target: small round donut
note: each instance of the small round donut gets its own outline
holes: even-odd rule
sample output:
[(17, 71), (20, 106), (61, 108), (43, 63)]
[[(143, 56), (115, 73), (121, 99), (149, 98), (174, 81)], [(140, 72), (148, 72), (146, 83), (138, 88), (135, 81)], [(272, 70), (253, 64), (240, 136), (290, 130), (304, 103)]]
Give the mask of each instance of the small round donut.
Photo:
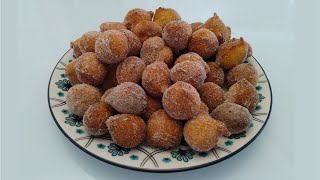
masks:
[(193, 33), (190, 40), (188, 48), (190, 49), (188, 50), (196, 53), (200, 55), (203, 59), (207, 59), (214, 55), (219, 46), (219, 42), (217, 38), (214, 33), (207, 29), (203, 28), (201, 28)]
[(179, 14), (174, 10), (170, 8), (166, 8), (160, 7), (157, 9), (156, 10), (153, 19), (153, 21), (161, 26), (161, 28), (164, 28), (168, 23), (172, 21), (181, 20), (181, 18)]
[(201, 28), (203, 24), (202, 22), (193, 22), (195, 23), (191, 23), (190, 25), (192, 29), (192, 32), (194, 32)]
[(247, 108), (250, 112), (253, 112), (255, 109), (258, 103), (258, 95), (255, 88), (250, 82), (245, 79), (241, 79), (231, 86), (226, 94), (226, 102), (228, 102), (235, 103)]
[(95, 51), (97, 55), (99, 60), (104, 63), (111, 64), (119, 63), (123, 61), (127, 56), (129, 52), (129, 46), (127, 37), (121, 32), (116, 30), (110, 30), (104, 32), (100, 35), (96, 41), (95, 46)]
[(72, 86), (69, 90), (66, 97), (66, 103), (71, 113), (72, 113), (79, 116), (83, 116), (86, 111), (89, 107), (89, 106), (99, 102), (101, 95), (98, 88), (95, 87), (88, 84), (77, 84), (73, 86)]
[(161, 61), (156, 61), (146, 67), (142, 75), (142, 85), (144, 88), (151, 96), (156, 97), (162, 97), (164, 91), (171, 85), (170, 72), (168, 65)]
[(99, 27), (101, 32), (107, 31), (110, 30), (118, 30), (127, 29), (124, 23), (118, 22), (106, 22), (102, 23)]
[(226, 80), (227, 78), (227, 84), (229, 87), (231, 86), (239, 80), (244, 78), (245, 79), (249, 81), (253, 86), (256, 86), (259, 77), (257, 71), (252, 64), (248, 63), (243, 63), (245, 64), (240, 64), (233, 68), (229, 71)]
[(211, 112), (210, 116), (215, 119), (224, 123), (229, 131), (233, 134), (237, 134), (247, 130), (249, 128), (251, 117), (251, 115), (247, 108), (243, 107), (239, 105), (238, 104), (225, 102), (226, 103), (224, 103), (220, 105)]
[(187, 83), (180, 81), (179, 81), (174, 84), (165, 90), (165, 91), (162, 98), (162, 103), (165, 110), (172, 118), (182, 120), (187, 120), (200, 113), (201, 101), (199, 94), (195, 88), (191, 85)]
[(170, 71), (170, 76), (172, 81), (174, 82), (181, 81), (186, 82), (190, 84), (196, 88), (196, 89), (200, 88), (203, 84), (207, 76), (206, 77), (206, 72), (204, 68), (201, 63), (187, 60), (188, 61), (184, 61), (173, 66), (173, 67)]
[(197, 54), (198, 53), (193, 52), (189, 52), (180, 56), (176, 59), (175, 64), (181, 63), (181, 62), (189, 60), (189, 61), (193, 61), (201, 63), (202, 65), (205, 69), (206, 73), (209, 73), (210, 69), (210, 68), (207, 64), (202, 58), (202, 57)]
[(102, 95), (100, 99), (100, 103), (104, 103), (107, 108), (108, 108), (111, 113), (114, 113), (115, 111), (115, 110), (111, 105), (106, 102), (106, 97), (110, 94), (113, 89), (114, 88), (109, 88), (111, 89), (107, 89), (103, 95)]
[(106, 102), (112, 106), (115, 110), (121, 113), (138, 114), (142, 114), (145, 110), (147, 105), (146, 94), (142, 87), (135, 83), (129, 82), (124, 82), (115, 87), (114, 88), (111, 92), (106, 98)]
[(143, 120), (143, 119), (136, 115), (130, 114), (120, 114), (109, 117), (109, 118), (106, 123), (113, 141), (118, 145), (122, 147), (128, 148), (132, 148), (138, 145), (144, 140), (146, 133), (146, 125)]
[(127, 38), (129, 47), (129, 51), (128, 56), (135, 56), (140, 54), (140, 52), (142, 45), (139, 38), (133, 33), (129, 30), (123, 29), (119, 31), (122, 32)]
[(227, 29), (225, 25), (218, 15), (216, 14), (218, 13), (214, 13), (213, 17), (211, 17), (205, 22), (203, 26), (204, 28), (208, 29), (214, 33), (219, 41), (219, 43), (220, 45), (227, 41), (230, 36), (229, 29)]
[(82, 53), (80, 49), (80, 39), (82, 38), (77, 38), (79, 39), (74, 40), (76, 41), (70, 42), (70, 48), (73, 48), (75, 56), (78, 57), (82, 55)]
[(97, 39), (101, 33), (102, 32), (94, 31), (90, 31), (84, 34), (83, 35), (80, 40), (79, 48), (80, 48), (82, 54), (86, 53), (87, 52), (95, 52), (95, 43)]
[(147, 130), (146, 141), (149, 146), (168, 149), (179, 145), (182, 138), (183, 130), (183, 125), (181, 121), (177, 120), (176, 120), (171, 117), (162, 109), (160, 109), (152, 114), (147, 123)]
[(96, 54), (92, 52), (87, 52), (89, 53), (85, 53), (78, 58), (77, 61), (75, 68), (76, 74), (81, 83), (85, 83), (96, 86), (102, 84), (106, 76), (107, 71), (105, 65), (98, 60)]
[(126, 25), (127, 29), (131, 30), (135, 25), (144, 20), (148, 21), (152, 21), (152, 18), (154, 13), (152, 11), (148, 11), (138, 8), (134, 8), (136, 9), (129, 10), (124, 19), (124, 24)]
[(129, 56), (131, 57), (128, 57), (122, 62), (117, 66), (116, 75), (117, 80), (118, 84), (120, 84), (124, 82), (130, 82), (139, 83), (141, 80), (142, 74), (146, 66), (143, 60), (138, 57), (134, 56)]
[(107, 66), (107, 72), (106, 77), (102, 85), (103, 88), (107, 90), (108, 89), (109, 89), (118, 85), (116, 77), (116, 72), (118, 64), (110, 64), (108, 65)]
[(67, 65), (65, 70), (66, 74), (66, 76), (67, 76), (69, 80), (72, 85), (79, 84), (81, 83), (77, 77), (76, 73), (75, 66), (77, 62), (77, 59), (72, 60), (68, 65)]
[(207, 77), (205, 81), (206, 82), (212, 82), (220, 86), (222, 86), (224, 83), (224, 72), (222, 68), (220, 67), (219, 66), (217, 63), (213, 62), (207, 62), (208, 67), (209, 65), (210, 70), (207, 75)]
[(162, 36), (164, 40), (168, 46), (175, 50), (181, 50), (187, 48), (189, 40), (190, 40), (192, 33), (192, 29), (190, 25), (184, 21), (179, 20), (177, 21), (172, 21), (167, 24), (163, 30)]
[(225, 95), (223, 89), (219, 86), (211, 82), (206, 82), (208, 83), (204, 83), (202, 87), (199, 89), (199, 93), (202, 101), (207, 105), (210, 110), (211, 110), (215, 109), (218, 105), (222, 104), (225, 100)]
[(147, 95), (147, 106), (145, 111), (142, 116), (145, 120), (148, 120), (153, 113), (160, 109), (162, 109), (161, 98), (160, 100), (158, 99), (153, 98), (149, 95)]
[(157, 24), (151, 21), (140, 21), (132, 30), (132, 32), (139, 38), (141, 43), (142, 43), (146, 40), (151, 37), (155, 37), (156, 36), (161, 37), (162, 30), (160, 26)]
[(103, 135), (107, 133), (108, 131), (106, 124), (107, 119), (112, 115), (112, 113), (107, 107), (105, 104), (100, 102), (90, 106), (83, 116), (83, 123), (87, 133), (91, 135)]

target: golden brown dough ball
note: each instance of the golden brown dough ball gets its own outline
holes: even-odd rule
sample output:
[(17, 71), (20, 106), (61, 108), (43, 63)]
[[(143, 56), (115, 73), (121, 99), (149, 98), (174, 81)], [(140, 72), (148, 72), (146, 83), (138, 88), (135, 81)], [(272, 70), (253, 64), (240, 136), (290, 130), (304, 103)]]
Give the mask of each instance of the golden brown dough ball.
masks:
[(124, 23), (118, 22), (106, 22), (102, 23), (99, 27), (101, 32), (103, 32), (109, 30), (118, 30), (127, 29)]
[(207, 64), (202, 58), (202, 57), (197, 54), (198, 53), (192, 52), (188, 52), (188, 53), (180, 55), (176, 60), (175, 63), (176, 64), (180, 63), (184, 61), (193, 61), (201, 63), (204, 68), (206, 72), (207, 73), (209, 73), (210, 69), (210, 68)]
[(214, 33), (205, 28), (201, 28), (193, 33), (190, 40), (189, 45), (189, 51), (195, 52), (196, 53), (200, 55), (203, 59), (207, 59), (215, 54), (218, 47), (219, 47), (219, 43), (217, 38)]
[(100, 99), (100, 103), (104, 103), (105, 105), (112, 114), (115, 113), (115, 109), (109, 104), (106, 102), (106, 98), (111, 92), (113, 88), (109, 88), (111, 89), (107, 89), (103, 95), (102, 95)]
[(161, 37), (162, 30), (160, 26), (157, 24), (151, 21), (140, 21), (132, 30), (132, 32), (139, 38), (141, 43), (142, 43), (148, 39), (148, 38), (158, 36), (156, 37)]
[(165, 91), (162, 98), (162, 103), (165, 110), (172, 118), (180, 120), (187, 120), (199, 114), (201, 105), (201, 100), (199, 94), (195, 88), (191, 85), (187, 83), (180, 81), (179, 81), (174, 84), (165, 90)]
[(129, 51), (128, 56), (135, 56), (140, 54), (140, 52), (142, 45), (139, 38), (133, 33), (129, 30), (123, 29), (119, 31), (125, 34), (124, 35), (127, 37), (129, 47)]
[(146, 133), (146, 125), (143, 120), (143, 119), (136, 115), (128, 114), (117, 114), (119, 115), (111, 116), (107, 121), (107, 125), (108, 129), (113, 141), (118, 145), (122, 147), (128, 148), (132, 148), (138, 145), (144, 140)]
[(124, 19), (124, 24), (126, 25), (127, 29), (131, 30), (135, 25), (144, 20), (148, 21), (152, 21), (152, 18), (154, 13), (152, 11), (148, 11), (138, 8), (134, 8), (136, 9), (129, 10)]
[(162, 97), (164, 91), (171, 85), (170, 72), (169, 68), (168, 67), (164, 62), (160, 61), (156, 61), (146, 67), (142, 75), (142, 85), (147, 92), (152, 96), (155, 97)]
[(192, 29), (192, 32), (194, 32), (201, 28), (203, 25), (203, 23), (201, 22), (193, 22), (195, 23), (191, 23), (190, 25)]
[(79, 84), (81, 83), (77, 77), (76, 73), (75, 66), (77, 62), (77, 59), (72, 60), (68, 65), (67, 65), (65, 70), (66, 74), (66, 76), (67, 76), (69, 80), (72, 85)]
[(201, 112), (197, 115), (208, 115), (209, 113), (209, 109), (207, 105), (203, 102), (201, 102), (200, 111)]
[(222, 86), (224, 83), (224, 72), (222, 68), (220, 67), (219, 66), (217, 63), (213, 62), (208, 62), (207, 65), (209, 66), (210, 70), (207, 75), (207, 77), (205, 81), (206, 82), (212, 82), (220, 86)]
[(211, 82), (206, 82), (208, 83), (204, 83), (202, 87), (199, 89), (199, 93), (202, 101), (207, 105), (210, 110), (212, 110), (216, 108), (219, 105), (223, 103), (225, 99), (225, 95), (223, 89), (219, 86)]
[(66, 103), (71, 113), (72, 113), (79, 116), (83, 116), (86, 111), (89, 107), (90, 106), (98, 102), (99, 102), (101, 95), (98, 89), (95, 87), (88, 84), (79, 84), (72, 86), (69, 90), (66, 97)]
[(116, 72), (118, 64), (109, 64), (111, 65), (107, 65), (107, 72), (106, 77), (102, 85), (104, 89), (109, 89), (118, 85), (116, 77)]
[(257, 71), (252, 64), (248, 63), (243, 63), (245, 64), (240, 64), (233, 68), (228, 72), (227, 79), (227, 85), (230, 86), (231, 86), (239, 80), (243, 79), (243, 78), (247, 80), (254, 86), (257, 84), (259, 76)]
[(79, 48), (80, 48), (82, 54), (86, 53), (87, 52), (95, 52), (95, 43), (99, 35), (101, 35), (101, 32), (95, 31), (90, 31), (84, 34), (83, 35), (80, 40)]
[(106, 124), (107, 119), (112, 115), (112, 113), (107, 107), (105, 104), (100, 102), (90, 106), (83, 116), (83, 123), (86, 130), (90, 135), (103, 135), (107, 133), (108, 131)]
[(127, 37), (121, 32), (116, 30), (110, 30), (104, 32), (100, 35), (96, 41), (95, 46), (95, 51), (97, 55), (99, 60), (104, 63), (110, 64), (114, 64), (122, 62), (127, 56), (129, 52), (129, 46)]
[(161, 28), (164, 28), (168, 23), (172, 21), (181, 20), (181, 18), (179, 14), (174, 10), (170, 8), (166, 8), (160, 7), (155, 11), (155, 14), (153, 18), (153, 21), (161, 26)]
[(122, 62), (117, 66), (116, 76), (118, 84), (120, 84), (124, 82), (130, 82), (139, 83), (141, 80), (142, 74), (146, 66), (144, 61), (138, 57), (134, 56), (129, 56), (131, 57), (128, 57)]
[(229, 29), (227, 29), (225, 25), (218, 15), (215, 12), (213, 16), (214, 17), (209, 18), (204, 24), (203, 27), (210, 30), (211, 31), (215, 34), (221, 46), (225, 41), (229, 40), (230, 32), (229, 34)]
[(249, 113), (248, 109), (239, 105), (234, 103), (229, 103), (227, 102), (220, 105), (216, 108), (214, 109), (210, 115), (213, 118), (224, 123), (229, 131), (233, 134), (237, 134), (247, 130), (249, 127), (251, 118), (251, 114)]
[(106, 76), (107, 71), (104, 64), (100, 62), (97, 58), (96, 54), (92, 52), (87, 52), (89, 53), (85, 53), (78, 58), (77, 61), (75, 68), (77, 77), (81, 81), (79, 82), (85, 83), (96, 86), (102, 84)]
[(167, 45), (173, 49), (174, 50), (181, 50), (187, 48), (189, 40), (190, 40), (192, 33), (192, 29), (190, 25), (184, 21), (179, 20), (177, 21), (172, 21), (167, 24), (163, 30), (162, 36)]
[(146, 140), (148, 145), (154, 147), (163, 148), (167, 149), (178, 146), (180, 143), (182, 137), (183, 129), (183, 125), (181, 121), (177, 120), (176, 120), (171, 117), (162, 109), (153, 113), (149, 119), (147, 125), (147, 133)]
[(82, 55), (82, 53), (80, 49), (80, 39), (82, 38), (77, 38), (79, 39), (74, 40), (76, 41), (70, 42), (70, 47), (73, 48), (75, 56), (78, 57)]
[(235, 103), (247, 108), (250, 112), (253, 112), (255, 109), (258, 103), (258, 95), (255, 88), (250, 82), (245, 79), (240, 79), (242, 80), (237, 81), (237, 83), (233, 84), (229, 89), (226, 95), (226, 102), (228, 102)]
[(145, 111), (143, 115), (142, 115), (145, 120), (148, 120), (153, 113), (160, 109), (162, 109), (162, 106), (161, 99), (156, 99), (152, 97), (149, 95), (147, 95), (147, 106)]

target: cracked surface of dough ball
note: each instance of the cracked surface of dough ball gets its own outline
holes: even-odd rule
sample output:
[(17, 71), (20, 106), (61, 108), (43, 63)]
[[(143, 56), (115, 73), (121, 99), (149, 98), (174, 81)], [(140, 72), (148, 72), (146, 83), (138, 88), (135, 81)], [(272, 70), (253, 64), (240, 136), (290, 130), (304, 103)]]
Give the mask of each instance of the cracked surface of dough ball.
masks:
[(118, 22), (106, 22), (102, 23), (99, 27), (101, 32), (107, 31), (110, 30), (118, 30), (127, 29), (124, 23)]
[(207, 64), (202, 58), (202, 57), (197, 54), (198, 53), (192, 52), (188, 52), (188, 53), (180, 55), (176, 60), (175, 63), (176, 64), (180, 63), (184, 61), (193, 61), (201, 63), (204, 68), (207, 74), (210, 70), (210, 68)]
[(179, 20), (177, 21), (172, 21), (167, 24), (163, 30), (162, 36), (167, 45), (173, 49), (174, 50), (181, 50), (187, 48), (189, 40), (190, 40), (192, 33), (192, 29), (190, 25), (184, 21)]
[(147, 106), (145, 111), (143, 115), (142, 115), (145, 120), (148, 120), (153, 113), (160, 109), (162, 109), (162, 106), (161, 99), (156, 99), (152, 97), (149, 95), (147, 95)]
[(95, 31), (90, 31), (84, 34), (83, 35), (80, 39), (80, 44), (79, 48), (80, 48), (82, 54), (83, 54), (87, 52), (95, 52), (95, 43), (97, 39), (101, 34), (101, 32)]
[(243, 79), (243, 78), (247, 80), (254, 86), (256, 86), (259, 77), (257, 71), (252, 64), (248, 63), (243, 63), (245, 64), (240, 64), (233, 68), (229, 71), (226, 80), (227, 78), (227, 84), (229, 87), (231, 86), (239, 80)]
[(82, 55), (82, 53), (80, 49), (80, 39), (82, 38), (79, 38), (74, 41), (70, 42), (70, 47), (73, 48), (75, 56), (78, 57)]
[(152, 21), (152, 18), (154, 13), (151, 11), (147, 11), (143, 9), (138, 8), (134, 8), (134, 9), (129, 10), (124, 19), (124, 24), (126, 25), (127, 29), (131, 30), (135, 25), (144, 20), (148, 21)]
[(202, 87), (199, 89), (199, 93), (202, 101), (207, 105), (210, 110), (212, 110), (214, 109), (225, 101), (225, 95), (223, 89), (219, 86), (211, 82), (206, 82), (208, 83), (204, 83)]
[(164, 28), (168, 23), (172, 21), (181, 20), (181, 19), (180, 15), (173, 9), (169, 8), (158, 7), (160, 8), (156, 9), (153, 19), (153, 21), (161, 26), (161, 28)]
[(222, 86), (224, 83), (224, 72), (222, 68), (220, 67), (219, 66), (217, 63), (213, 62), (207, 62), (208, 67), (209, 65), (210, 70), (207, 74), (207, 78), (206, 78), (205, 82), (212, 82), (220, 86)]
[(140, 21), (132, 30), (132, 32), (139, 38), (141, 43), (142, 43), (148, 39), (148, 38), (153, 37), (161, 37), (162, 35), (162, 31), (161, 27), (157, 24), (151, 21)]
[(66, 72), (66, 76), (67, 76), (71, 84), (73, 85), (77, 84), (81, 84), (81, 83), (77, 77), (76, 73), (75, 66), (77, 62), (77, 59), (73, 59), (66, 67), (65, 72)]
[(126, 36), (128, 41), (129, 51), (128, 56), (135, 56), (140, 54), (140, 52), (142, 45), (139, 38), (133, 33), (131, 31), (124, 29), (120, 30), (120, 32), (121, 32)]

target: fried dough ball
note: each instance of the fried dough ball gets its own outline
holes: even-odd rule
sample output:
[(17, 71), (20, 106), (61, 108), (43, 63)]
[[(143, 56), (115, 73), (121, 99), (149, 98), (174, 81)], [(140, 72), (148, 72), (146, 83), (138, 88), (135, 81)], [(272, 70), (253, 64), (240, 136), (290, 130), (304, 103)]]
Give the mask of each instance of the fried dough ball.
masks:
[(184, 137), (188, 145), (194, 150), (200, 152), (204, 152), (208, 151), (214, 147), (218, 141), (218, 138), (222, 136), (223, 135), (229, 135), (229, 133), (225, 126), (224, 127), (222, 123), (219, 123), (213, 119), (208, 115), (201, 115), (195, 117), (188, 121), (187, 122), (184, 127), (183, 132)]
[(181, 18), (179, 14), (174, 10), (170, 8), (167, 8), (159, 7), (155, 12), (153, 19), (154, 22), (161, 26), (161, 28), (164, 28), (168, 23), (172, 21), (181, 20)]
[(193, 22), (195, 23), (191, 23), (190, 25), (192, 29), (192, 32), (194, 32), (201, 28), (203, 25), (203, 23), (201, 22)]
[(132, 148), (138, 145), (144, 140), (146, 133), (146, 125), (143, 120), (143, 119), (136, 115), (128, 114), (117, 114), (119, 115), (112, 116), (108, 119), (106, 123), (113, 141), (118, 145), (122, 147), (128, 148)]
[(132, 32), (139, 38), (141, 43), (142, 43), (148, 39), (148, 38), (158, 36), (156, 37), (161, 37), (162, 30), (160, 26), (154, 22), (150, 21), (140, 21), (132, 30)]
[(107, 133), (108, 131), (106, 124), (107, 119), (112, 115), (112, 113), (107, 107), (105, 104), (100, 102), (90, 106), (83, 116), (83, 123), (86, 130), (90, 135), (102, 135)]
[(153, 113), (160, 109), (162, 109), (161, 99), (159, 100), (160, 99), (155, 99), (153, 98), (149, 95), (147, 95), (147, 106), (145, 111), (143, 115), (142, 115), (144, 119), (148, 120)]
[(254, 86), (257, 84), (259, 76), (257, 71), (252, 64), (248, 63), (243, 63), (245, 64), (240, 64), (233, 68), (228, 72), (227, 79), (227, 84), (229, 87), (231, 86), (239, 80), (243, 79), (243, 78), (247, 80)]
[(172, 21), (167, 24), (163, 30), (163, 31), (162, 35), (164, 40), (168, 46), (175, 50), (181, 50), (187, 48), (189, 40), (190, 40), (192, 33), (192, 29), (190, 25), (184, 21), (179, 20), (177, 21)]
[(92, 52), (88, 52), (81, 55), (77, 60), (75, 67), (76, 74), (81, 83), (85, 83), (96, 86), (102, 84), (106, 76), (107, 71), (104, 64), (100, 62), (97, 58), (96, 54)]
[(253, 112), (255, 109), (258, 103), (258, 95), (255, 88), (250, 82), (245, 79), (241, 79), (236, 83), (231, 86), (228, 91), (226, 95), (226, 102), (228, 102), (235, 103), (247, 108), (250, 112)]
[(171, 49), (165, 45), (165, 43), (163, 39), (159, 37), (151, 37), (144, 42), (141, 49), (140, 57), (145, 61), (146, 65), (148, 65), (156, 61), (164, 61), (169, 67), (173, 62), (173, 53)]
[(74, 40), (76, 41), (70, 42), (70, 47), (73, 48), (75, 56), (78, 57), (82, 55), (82, 53), (80, 49), (80, 42), (81, 38), (77, 38), (79, 39)]
[(223, 89), (219, 86), (211, 82), (206, 82), (208, 83), (204, 83), (202, 87), (199, 89), (199, 93), (202, 101), (207, 105), (210, 110), (212, 110), (216, 108), (219, 105), (223, 103), (225, 99), (225, 95)]
[(99, 27), (101, 32), (103, 32), (109, 30), (118, 30), (127, 29), (124, 23), (118, 22), (106, 22), (102, 23)]
[(107, 66), (107, 72), (106, 77), (102, 85), (106, 90), (116, 86), (118, 85), (116, 77), (116, 72), (118, 64), (111, 64)]
[(128, 57), (122, 62), (117, 66), (116, 76), (117, 80), (118, 83), (120, 84), (124, 82), (130, 82), (139, 83), (141, 80), (142, 74), (146, 66), (144, 61), (138, 57), (134, 56), (129, 56), (131, 57)]
[(87, 52), (95, 52), (95, 43), (97, 39), (101, 33), (102, 32), (94, 31), (90, 31), (84, 34), (83, 35), (80, 40), (79, 48), (80, 48), (82, 54), (86, 53)]
[(147, 11), (142, 9), (136, 8), (131, 10), (129, 10), (124, 19), (124, 23), (127, 28), (127, 29), (131, 30), (135, 25), (144, 20), (148, 21), (152, 21), (152, 18), (154, 13), (151, 11)]
[(69, 80), (72, 85), (79, 84), (81, 83), (77, 77), (76, 73), (75, 66), (77, 62), (77, 59), (72, 60), (68, 65), (67, 65), (65, 70), (66, 74), (66, 76), (67, 76)]
[(219, 63), (220, 66), (225, 69), (231, 69), (236, 66), (244, 62), (247, 56), (248, 52), (248, 45), (241, 36), (240, 40), (227, 41), (219, 47), (216, 56), (216, 62)]
[(129, 47), (129, 51), (128, 56), (132, 56), (139, 55), (140, 53), (140, 52), (142, 45), (139, 38), (133, 33), (131, 31), (124, 29), (120, 30), (120, 32), (122, 32), (127, 38)]
[(104, 94), (102, 95), (100, 99), (100, 103), (104, 103), (110, 112), (113, 113), (115, 112), (115, 110), (111, 105), (106, 102), (106, 97), (110, 94), (113, 89), (114, 88), (109, 88), (111, 89), (106, 90)]
[(201, 63), (204, 68), (207, 74), (208, 72), (209, 74), (210, 68), (207, 64), (202, 58), (202, 57), (197, 54), (198, 53), (192, 52), (188, 52), (188, 53), (180, 55), (176, 60), (175, 63), (176, 64), (186, 61), (192, 61)]
[(167, 149), (178, 146), (179, 145), (182, 138), (183, 129), (183, 125), (181, 121), (177, 120), (176, 120), (171, 117), (162, 109), (160, 109), (152, 114), (148, 121), (147, 126), (147, 131), (146, 140), (148, 145), (154, 147), (163, 148)]
[(170, 76), (172, 81), (174, 82), (181, 81), (186, 82), (190, 84), (196, 88), (196, 89), (200, 88), (203, 84), (207, 76), (206, 77), (206, 72), (204, 68), (201, 63), (187, 60), (188, 61), (184, 61), (173, 66), (173, 67), (170, 71)]
[(179, 81), (174, 84), (165, 90), (165, 91), (162, 98), (162, 103), (165, 110), (168, 114), (170, 116), (175, 119), (183, 120), (187, 120), (199, 114), (201, 105), (201, 100), (199, 94), (195, 88), (191, 85), (187, 83), (180, 81)]
[(220, 67), (219, 66), (217, 63), (213, 62), (208, 62), (207, 65), (209, 66), (210, 70), (205, 81), (206, 82), (212, 82), (220, 86), (222, 86), (224, 83), (224, 72), (222, 68)]
[(141, 114), (145, 111), (147, 104), (147, 99), (146, 94), (142, 87), (135, 83), (129, 82), (124, 82), (115, 87), (114, 88), (111, 92), (106, 98), (106, 102), (112, 106), (115, 110), (121, 113), (140, 114)]
[(216, 108), (214, 109), (210, 115), (213, 118), (224, 123), (229, 131), (233, 134), (237, 134), (247, 130), (249, 128), (251, 116), (247, 108), (244, 107), (234, 103), (229, 103), (227, 102), (220, 105)]
[(116, 30), (110, 30), (104, 32), (100, 35), (96, 41), (95, 46), (95, 51), (100, 61), (109, 64), (113, 64), (122, 62), (127, 56), (129, 52), (129, 46), (127, 37), (121, 32)]
[(222, 20), (220, 18), (215, 12), (213, 16), (214, 17), (209, 18), (204, 24), (203, 27), (210, 30), (211, 31), (215, 34), (218, 40), (220, 45), (224, 43), (225, 41), (229, 40), (229, 31), (226, 27)]
[(147, 92), (152, 96), (155, 97), (162, 97), (164, 91), (171, 85), (170, 72), (169, 68), (168, 67), (164, 62), (160, 61), (156, 61), (146, 67), (142, 75), (142, 85)]
[(98, 89), (95, 87), (88, 84), (79, 84), (72, 86), (69, 90), (66, 97), (66, 103), (71, 113), (72, 113), (79, 116), (83, 116), (86, 111), (89, 107), (90, 106), (98, 102), (99, 102), (101, 95)]
[(196, 53), (200, 55), (203, 59), (207, 59), (215, 54), (219, 46), (219, 43), (217, 38), (214, 33), (205, 28), (201, 28), (193, 33), (190, 40), (189, 45), (189, 51), (195, 52)]
[(203, 102), (201, 102), (200, 111), (199, 115), (208, 115), (209, 113), (209, 109), (207, 105)]

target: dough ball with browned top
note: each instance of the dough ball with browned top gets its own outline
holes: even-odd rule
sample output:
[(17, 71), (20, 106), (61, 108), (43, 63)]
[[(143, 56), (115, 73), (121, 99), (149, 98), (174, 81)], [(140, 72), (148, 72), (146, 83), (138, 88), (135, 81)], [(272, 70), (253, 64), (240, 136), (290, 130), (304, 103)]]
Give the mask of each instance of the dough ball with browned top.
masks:
[(183, 54), (178, 57), (175, 62), (175, 64), (182, 63), (180, 62), (187, 61), (193, 61), (201, 63), (204, 68), (207, 74), (208, 72), (209, 74), (210, 68), (207, 64), (203, 59), (203, 58), (196, 53), (194, 52), (189, 52), (184, 54)]
[(128, 41), (129, 51), (128, 56), (136, 56), (140, 54), (140, 52), (142, 45), (139, 38), (133, 33), (129, 30), (123, 29), (119, 31), (121, 32), (126, 36)]
[(90, 31), (84, 34), (83, 35), (80, 39), (80, 42), (79, 47), (81, 51), (82, 55), (83, 54), (87, 52), (95, 52), (95, 43), (97, 39), (101, 34), (101, 32), (95, 31)]
[(192, 34), (192, 29), (190, 25), (184, 21), (179, 20), (177, 21), (172, 21), (167, 24), (163, 30), (162, 36), (167, 45), (173, 49), (174, 50), (181, 50), (187, 48), (188, 44)]
[(156, 37), (161, 37), (162, 35), (162, 30), (160, 26), (154, 22), (150, 21), (140, 21), (132, 30), (132, 32), (139, 38), (141, 43), (142, 43), (148, 39), (148, 38), (158, 36)]
[(227, 85), (230, 86), (231, 86), (238, 81), (244, 78), (245, 79), (249, 81), (253, 86), (256, 86), (259, 77), (257, 71), (252, 64), (248, 63), (242, 63), (244, 64), (240, 64), (233, 68), (228, 72), (227, 79)]
[(219, 66), (217, 63), (213, 62), (207, 62), (208, 67), (209, 65), (210, 70), (207, 75), (207, 77), (205, 81), (206, 82), (212, 82), (220, 86), (222, 86), (224, 83), (224, 72), (222, 68), (220, 67)]
[(122, 62), (117, 66), (116, 76), (117, 80), (118, 83), (120, 84), (124, 82), (130, 82), (139, 83), (141, 80), (142, 74), (146, 66), (144, 61), (138, 57), (134, 56), (129, 56), (131, 57), (128, 57)]
[(204, 83), (202, 87), (199, 89), (199, 93), (202, 101), (207, 105), (210, 110), (212, 110), (214, 109), (225, 101), (225, 95), (223, 89), (219, 86), (211, 82), (206, 82), (208, 83)]
[(124, 23), (118, 22), (106, 22), (102, 23), (99, 27), (101, 32), (107, 31), (110, 30), (118, 30), (127, 29)]
[(180, 15), (173, 9), (169, 8), (158, 7), (160, 8), (156, 9), (155, 14), (153, 18), (153, 21), (161, 26), (161, 28), (164, 28), (168, 23), (172, 21), (181, 20), (181, 19)]
[(134, 9), (129, 10), (124, 19), (124, 24), (126, 25), (127, 29), (131, 30), (135, 25), (144, 20), (148, 21), (152, 21), (152, 18), (154, 13), (151, 11), (147, 11), (143, 9), (138, 8), (134, 8)]

